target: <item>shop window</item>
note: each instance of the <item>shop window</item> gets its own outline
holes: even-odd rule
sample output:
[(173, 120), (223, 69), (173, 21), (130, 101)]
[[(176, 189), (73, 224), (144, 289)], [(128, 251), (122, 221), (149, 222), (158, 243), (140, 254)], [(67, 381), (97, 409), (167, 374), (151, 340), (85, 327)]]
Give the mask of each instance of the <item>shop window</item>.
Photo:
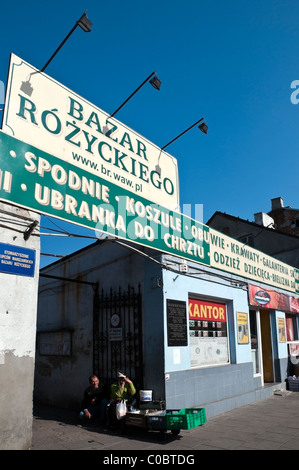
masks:
[(224, 365), (229, 363), (229, 349), (227, 329), (227, 313), (225, 304), (189, 298), (189, 330), (191, 367), (196, 367), (212, 365)]
[(238, 240), (245, 245), (249, 246), (254, 247), (254, 238), (252, 234), (250, 235), (244, 236), (239, 238)]

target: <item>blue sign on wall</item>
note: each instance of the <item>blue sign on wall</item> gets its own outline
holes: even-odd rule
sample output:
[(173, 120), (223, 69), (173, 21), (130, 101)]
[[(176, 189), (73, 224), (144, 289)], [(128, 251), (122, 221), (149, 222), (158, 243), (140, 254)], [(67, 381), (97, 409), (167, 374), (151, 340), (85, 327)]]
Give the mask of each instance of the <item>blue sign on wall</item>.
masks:
[(32, 277), (34, 276), (35, 260), (35, 250), (24, 248), (23, 247), (0, 243), (0, 272), (12, 274)]

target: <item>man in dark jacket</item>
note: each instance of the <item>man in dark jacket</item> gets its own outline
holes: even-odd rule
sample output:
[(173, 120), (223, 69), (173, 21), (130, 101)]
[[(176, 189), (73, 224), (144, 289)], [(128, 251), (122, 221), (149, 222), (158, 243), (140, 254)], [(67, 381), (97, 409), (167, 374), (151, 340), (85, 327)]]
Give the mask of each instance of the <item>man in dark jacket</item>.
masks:
[(93, 419), (97, 417), (101, 420), (105, 420), (106, 412), (106, 408), (108, 403), (108, 399), (106, 398), (103, 390), (100, 386), (100, 382), (98, 377), (95, 375), (89, 376), (89, 385), (84, 392), (82, 403), (82, 409), (84, 410), (79, 413), (81, 418)]

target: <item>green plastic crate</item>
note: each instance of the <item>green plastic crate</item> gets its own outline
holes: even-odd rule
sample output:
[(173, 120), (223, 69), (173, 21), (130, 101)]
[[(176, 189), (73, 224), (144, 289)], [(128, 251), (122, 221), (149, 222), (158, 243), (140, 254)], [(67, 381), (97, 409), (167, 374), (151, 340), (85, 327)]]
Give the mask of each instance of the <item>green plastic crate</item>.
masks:
[(171, 430), (172, 429), (190, 429), (203, 424), (207, 421), (206, 418), (205, 408), (188, 408), (186, 409), (182, 409), (177, 413), (166, 413), (166, 428)]

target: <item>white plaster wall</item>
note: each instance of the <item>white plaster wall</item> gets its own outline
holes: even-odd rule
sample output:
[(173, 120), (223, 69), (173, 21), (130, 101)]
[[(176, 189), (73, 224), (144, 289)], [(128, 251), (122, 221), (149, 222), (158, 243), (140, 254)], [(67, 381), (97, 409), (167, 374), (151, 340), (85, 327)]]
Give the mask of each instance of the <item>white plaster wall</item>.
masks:
[(30, 277), (0, 272), (0, 381), (1, 385), (0, 404), (0, 449), (7, 450), (24, 450), (30, 448), (32, 435), (32, 417), (35, 349), (36, 329), (37, 299), (40, 251), (40, 240), (37, 228), (26, 242), (23, 235), (26, 228), (35, 220), (39, 221), (39, 215), (29, 211), (6, 204), (0, 202), (0, 242), (17, 247), (25, 247), (36, 251), (34, 278)]

